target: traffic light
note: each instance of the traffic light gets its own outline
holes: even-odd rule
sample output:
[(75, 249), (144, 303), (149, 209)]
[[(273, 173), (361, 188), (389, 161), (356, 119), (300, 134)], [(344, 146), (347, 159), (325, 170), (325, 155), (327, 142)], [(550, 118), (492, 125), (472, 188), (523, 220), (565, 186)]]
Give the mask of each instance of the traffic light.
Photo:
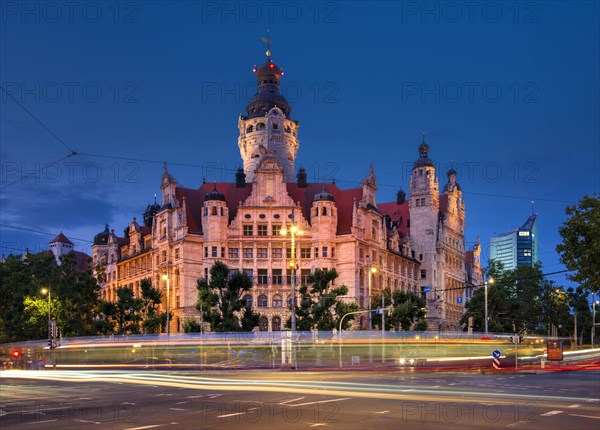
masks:
[(54, 344), (54, 339), (48, 339), (48, 344), (50, 349), (54, 349), (55, 345)]
[(520, 335), (518, 337), (518, 343), (522, 343), (523, 341), (523, 337), (524, 336)]
[(15, 350), (14, 352), (13, 350), (12, 356), (15, 360), (16, 359), (20, 358), (21, 354), (21, 352), (17, 350)]

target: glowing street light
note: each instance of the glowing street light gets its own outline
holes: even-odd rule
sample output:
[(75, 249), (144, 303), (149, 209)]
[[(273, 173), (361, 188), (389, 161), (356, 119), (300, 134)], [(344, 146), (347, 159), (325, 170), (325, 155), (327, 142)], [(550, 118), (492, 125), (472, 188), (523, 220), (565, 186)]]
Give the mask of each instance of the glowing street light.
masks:
[(369, 331), (373, 330), (372, 329), (372, 317), (371, 304), (372, 284), (372, 275), (377, 272), (377, 268), (376, 267), (372, 267), (371, 264), (370, 254), (367, 255), (368, 265), (368, 313), (369, 327)]
[[(288, 264), (292, 270), (291, 283), (291, 329), (292, 333), (296, 332), (297, 323), (296, 323), (295, 300), (295, 281), (297, 268), (296, 257), (296, 235), (303, 235), (303, 231), (301, 231), (295, 223), (295, 219), (294, 208), (292, 208), (291, 219), (291, 225), (289, 229), (291, 244), (291, 258)], [(279, 235), (286, 236), (288, 232), (284, 224)]]
[(169, 310), (170, 304), (170, 286), (169, 267), (170, 267), (168, 262), (167, 265), (167, 273), (163, 274), (162, 279), (166, 281), (167, 291), (166, 317), (166, 333), (168, 337), (170, 334), (170, 308)]
[(485, 313), (484, 317), (485, 321), (485, 334), (487, 337), (488, 333), (488, 284), (492, 285), (494, 282), (494, 280), (495, 279), (491, 278), (483, 284), (485, 289), (484, 293), (485, 297)]

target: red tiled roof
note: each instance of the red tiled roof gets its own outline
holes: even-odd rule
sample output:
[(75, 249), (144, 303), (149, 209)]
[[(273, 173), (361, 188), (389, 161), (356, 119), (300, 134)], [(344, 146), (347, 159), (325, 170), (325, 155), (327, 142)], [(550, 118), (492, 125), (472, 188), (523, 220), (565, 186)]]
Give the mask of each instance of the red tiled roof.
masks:
[(315, 195), (324, 190), (333, 195), (338, 212), (338, 217), (337, 234), (349, 233), (351, 231), (352, 217), (352, 210), (354, 201), (359, 202), (362, 197), (362, 188), (356, 188), (344, 190), (339, 189), (336, 184), (328, 183), (309, 183), (306, 188), (299, 188), (297, 183), (286, 183), (288, 193), (294, 202), (299, 202), (303, 210), (304, 217), (310, 222), (310, 210)]
[(466, 251), (466, 263), (468, 264), (472, 264), (474, 259), (474, 255), (472, 250), (470, 251)]
[(206, 194), (216, 189), (225, 196), (227, 205), (229, 210), (229, 221), (232, 221), (236, 216), (239, 203), (245, 201), (252, 191), (252, 184), (247, 184), (242, 188), (238, 188), (235, 183), (204, 183), (200, 188), (196, 189), (176, 187), (176, 196), (181, 206), (183, 203), (183, 197), (185, 197), (186, 203), (186, 215), (188, 227), (188, 231), (192, 233), (198, 233), (202, 232), (201, 220), (203, 204)]
[(140, 229), (141, 237), (143, 237), (147, 236), (147, 235), (152, 233), (152, 227), (146, 226), (141, 226)]
[(67, 244), (72, 245), (74, 244), (61, 232), (49, 243), (63, 243)]
[[(78, 251), (73, 251), (73, 250), (68, 253), (73, 254), (75, 258), (75, 269), (81, 272), (86, 271), (89, 267), (89, 262), (90, 256), (82, 252)], [(47, 250), (46, 253), (50, 255), (54, 256), (54, 254), (51, 250)]]
[(448, 201), (448, 196), (445, 194), (441, 194), (439, 197), (439, 212), (444, 213), (447, 211)]
[(408, 226), (408, 221), (410, 217), (408, 204), (408, 200), (399, 205), (397, 202), (380, 203), (377, 206), (382, 213), (389, 216), (393, 222), (398, 222), (401, 218), (401, 223), (398, 229), (403, 235), (407, 235), (410, 233), (410, 229)]

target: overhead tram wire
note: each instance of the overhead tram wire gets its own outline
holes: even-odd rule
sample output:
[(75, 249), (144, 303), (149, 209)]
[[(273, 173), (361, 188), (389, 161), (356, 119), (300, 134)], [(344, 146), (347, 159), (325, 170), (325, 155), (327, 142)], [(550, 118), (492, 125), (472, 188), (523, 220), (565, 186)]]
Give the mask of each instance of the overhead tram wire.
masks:
[(52, 162), (46, 164), (40, 168), (36, 170), (30, 172), (20, 178), (6, 184), (0, 187), (0, 190), (2, 190), (24, 180), (29, 177), (37, 174), (51, 166), (55, 165), (62, 161), (75, 155), (75, 153), (72, 153), (64, 156), (59, 159)]
[[(569, 272), (573, 272), (576, 270), (570, 270), (566, 269), (566, 270), (557, 271), (553, 272), (543, 273), (539, 275), (536, 275), (525, 277), (515, 279), (516, 282), (531, 279), (543, 278), (548, 276), (560, 274)], [(485, 283), (480, 285), (474, 285), (467, 287), (468, 286), (448, 288), (443, 288), (431, 290), (431, 292), (441, 292), (446, 291), (463, 290), (470, 287), (474, 288), (485, 287)]]
[[(21, 103), (10, 94), (0, 85), (0, 89), (12, 100), (19, 106), (33, 119), (68, 150), (70, 154), (50, 164), (53, 165), (67, 158), (78, 155), (100, 158), (116, 159), (130, 161), (134, 161), (158, 164), (163, 164), (165, 160), (154, 160), (131, 157), (126, 157), (111, 155), (84, 153), (77, 152), (67, 144)], [(573, 202), (554, 199), (507, 195), (486, 193), (468, 192), (464, 192), (464, 194), (478, 195), (482, 196), (521, 199), (543, 201), (572, 204)], [(206, 166), (187, 163), (173, 162), (167, 162), (171, 165), (185, 167), (202, 168)], [(333, 181), (360, 185), (361, 181), (332, 178)], [(228, 169), (221, 166), (211, 166), (212, 169), (235, 173), (237, 169)], [(397, 189), (402, 187), (401, 185), (380, 183), (378, 186), (395, 188)], [(23, 177), (20, 180), (37, 173), (44, 169), (44, 167)], [(1, 190), (20, 181), (17, 180), (0, 188)]]
[[(0, 223), (0, 228), (5, 228), (24, 231), (51, 236), (56, 236), (56, 233), (51, 233), (39, 230), (17, 226), (9, 225)], [(71, 239), (84, 242), (93, 243), (93, 241), (87, 239), (83, 239), (74, 237), (70, 237), (70, 240)]]

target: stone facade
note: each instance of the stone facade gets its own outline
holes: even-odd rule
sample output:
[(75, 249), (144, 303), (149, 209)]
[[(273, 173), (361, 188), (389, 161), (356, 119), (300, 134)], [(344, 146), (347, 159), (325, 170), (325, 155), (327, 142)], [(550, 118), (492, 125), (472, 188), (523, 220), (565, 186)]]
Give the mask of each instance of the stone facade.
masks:
[[(167, 285), (162, 275), (168, 275), (173, 318), (171, 332), (179, 331), (184, 320), (199, 315), (194, 306), (197, 298), (196, 279), (206, 277), (215, 261), (223, 261), (230, 269), (246, 272), (253, 280), (253, 290), (243, 298), (261, 314), (260, 330), (280, 330), (288, 319), (292, 276), (298, 285), (305, 282), (310, 272), (317, 268), (336, 269), (340, 275), (335, 284), (348, 286), (350, 293), (343, 299), (357, 302), (363, 310), (368, 307), (368, 267), (375, 267), (378, 271), (372, 275), (372, 294), (386, 287), (423, 294), (427, 297), (430, 328), (456, 327), (463, 312), (464, 303), (459, 303), (467, 283), (467, 253), (464, 240), (464, 205), (455, 172), (449, 172), (448, 184), (440, 195), (434, 165), (428, 158), (428, 146), (423, 143), (411, 178), (409, 199), (400, 191), (396, 202), (378, 203), (376, 176), (372, 165), (361, 187), (343, 190), (333, 183), (308, 183), (306, 172), (301, 168), (295, 176), (294, 163), (299, 145), (297, 135), (298, 123), (289, 118), (291, 107), (279, 92), (279, 80), (283, 73), (268, 56), (266, 63), (256, 69), (259, 90), (247, 107), (247, 115), (238, 119), (240, 134), (238, 143), (245, 168), (239, 169), (234, 183), (205, 183), (198, 189), (181, 187), (165, 165), (161, 183), (161, 204), (148, 205), (142, 227), (133, 219), (121, 238), (107, 228), (95, 237), (93, 249), (94, 264), (106, 274), (102, 287), (103, 297), (115, 301), (118, 287), (131, 285), (137, 295), (141, 279), (148, 277), (166, 293)], [(301, 233), (295, 237), (295, 259), (298, 267), (294, 275), (289, 265), (292, 255), (290, 236), (280, 234), (282, 229), (289, 230), (293, 223)], [(474, 266), (470, 272), (475, 280), (482, 269)], [(364, 317), (356, 323), (366, 327)]]

